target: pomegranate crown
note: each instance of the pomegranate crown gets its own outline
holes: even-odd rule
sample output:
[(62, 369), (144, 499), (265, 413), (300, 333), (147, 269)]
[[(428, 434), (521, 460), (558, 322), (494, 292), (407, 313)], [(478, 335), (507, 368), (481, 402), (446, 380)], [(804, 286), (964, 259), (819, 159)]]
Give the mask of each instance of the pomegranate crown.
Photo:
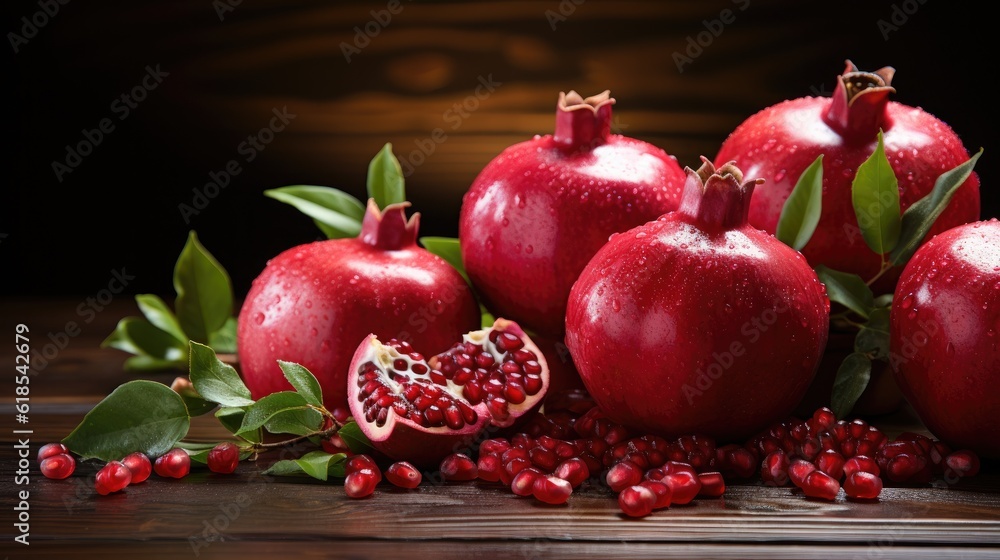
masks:
[(861, 71), (848, 59), (845, 70), (838, 78), (838, 82), (829, 106), (824, 116), (825, 122), (845, 138), (852, 141), (867, 142), (873, 140), (879, 130), (887, 130), (892, 125), (886, 110), (889, 95), (896, 91), (890, 84), (896, 70), (888, 65), (874, 72)]
[(558, 101), (554, 139), (557, 144), (566, 150), (589, 149), (605, 143), (610, 134), (612, 107), (616, 100), (610, 96), (610, 89), (586, 98), (572, 90), (567, 93), (561, 91)]
[(687, 176), (682, 201), (678, 211), (695, 219), (699, 224), (708, 229), (734, 229), (747, 223), (750, 200), (756, 185), (763, 183), (765, 179), (756, 179), (745, 181), (742, 171), (731, 161), (717, 168), (706, 157), (701, 156), (702, 166), (696, 171), (686, 167)]
[(385, 250), (397, 250), (415, 244), (419, 228), (419, 213), (414, 213), (407, 221), (405, 209), (410, 206), (410, 202), (402, 202), (388, 205), (380, 211), (374, 198), (369, 198), (367, 208), (362, 223), (362, 228), (358, 238), (363, 242), (374, 247)]

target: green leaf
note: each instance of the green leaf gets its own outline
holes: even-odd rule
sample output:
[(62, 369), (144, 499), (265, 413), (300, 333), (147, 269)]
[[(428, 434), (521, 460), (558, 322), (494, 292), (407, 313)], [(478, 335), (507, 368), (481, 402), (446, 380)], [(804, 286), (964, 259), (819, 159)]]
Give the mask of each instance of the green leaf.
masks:
[(874, 308), (886, 308), (891, 306), (893, 299), (893, 293), (885, 294), (879, 296), (874, 299)]
[(96, 458), (105, 461), (119, 460), (129, 454), (138, 451), (152, 457), (157, 457), (165, 453), (187, 434), (190, 422), (187, 410), (181, 397), (165, 385), (148, 380), (134, 380), (121, 385), (94, 407), (83, 420), (62, 442), (73, 452), (85, 459)]
[(964, 163), (940, 175), (936, 181), (932, 191), (909, 207), (903, 214), (901, 221), (901, 232), (899, 244), (890, 253), (890, 262), (894, 265), (904, 264), (911, 258), (937, 219), (945, 209), (958, 189), (971, 174), (976, 163), (983, 152), (983, 148)]
[(887, 359), (889, 352), (889, 324), (890, 310), (886, 308), (876, 308), (871, 313), (869, 319), (859, 331), (855, 339), (855, 351), (868, 355), (873, 359)]
[[(238, 432), (246, 414), (246, 407), (221, 407), (214, 414), (219, 421), (230, 433), (234, 433)], [(253, 442), (259, 442), (262, 440), (257, 437), (255, 431), (242, 435), (243, 439)]]
[(218, 407), (217, 403), (206, 400), (191, 386), (186, 386), (175, 391), (180, 395), (186, 406), (190, 417), (200, 416), (214, 410)]
[(369, 165), (367, 179), (367, 193), (369, 198), (373, 198), (380, 209), (382, 209), (391, 204), (405, 202), (406, 198), (404, 184), (404, 179), (401, 167), (393, 153), (391, 143), (387, 143), (371, 161)]
[(120, 320), (114, 332), (102, 342), (101, 346), (114, 348), (153, 359), (143, 362), (149, 364), (160, 362), (169, 363), (183, 362), (187, 352), (184, 343), (178, 340), (168, 333), (158, 328), (145, 319), (137, 317), (127, 317)]
[(797, 250), (801, 250), (808, 242), (813, 234), (820, 218), (822, 209), (823, 155), (821, 154), (816, 159), (800, 176), (789, 197), (785, 202), (778, 223), (776, 231), (776, 237), (787, 245)]
[(262, 427), (276, 415), (291, 410), (300, 410), (307, 409), (308, 405), (304, 397), (296, 392), (284, 391), (271, 394), (261, 399), (248, 408), (247, 412), (239, 429), (235, 434), (239, 436), (258, 429)]
[(846, 357), (839, 368), (834, 382), (831, 400), (831, 407), (837, 418), (845, 418), (849, 413), (868, 385), (871, 372), (871, 361), (865, 354), (853, 353)]
[(192, 341), (190, 353), (190, 379), (198, 393), (204, 398), (228, 407), (240, 407), (254, 404), (250, 391), (245, 385), (239, 375), (233, 367), (218, 360), (216, 352), (207, 346)]
[(491, 327), (495, 324), (496, 319), (493, 314), (488, 311), (484, 306), (480, 306), (481, 318), (481, 328), (486, 328)]
[(424, 248), (430, 252), (442, 258), (458, 271), (467, 282), (469, 282), (468, 276), (464, 268), (459, 240), (455, 238), (439, 237), (428, 236), (426, 237), (421, 237), (420, 241)]
[(161, 330), (171, 335), (180, 343), (181, 347), (186, 346), (189, 339), (182, 329), (176, 317), (173, 312), (163, 301), (160, 297), (152, 294), (142, 294), (134, 296), (140, 310), (149, 322)]
[(884, 151), (883, 136), (880, 130), (876, 148), (871, 156), (859, 166), (852, 187), (852, 201), (859, 227), (866, 244), (877, 254), (882, 255), (892, 250), (898, 243), (901, 227), (899, 194), (897, 180)]
[(214, 332), (209, 335), (209, 346), (213, 348), (217, 353), (226, 353), (231, 354), (237, 352), (237, 319), (234, 317), (230, 317), (219, 330)]
[(319, 431), (323, 423), (323, 415), (317, 410), (310, 408), (294, 408), (277, 412), (266, 421), (263, 428), (273, 434), (309, 435)]
[(278, 360), (278, 363), (285, 377), (296, 391), (309, 403), (319, 407), (323, 405), (322, 390), (318, 381), (315, 377), (308, 369), (301, 365), (296, 363)]
[(364, 204), (356, 198), (342, 191), (330, 187), (307, 185), (293, 185), (264, 191), (265, 195), (274, 199), (291, 205), (313, 219), (316, 224), (329, 239), (359, 236), (365, 210)]
[(123, 370), (131, 372), (151, 372), (175, 369), (183, 369), (187, 363), (183, 359), (173, 360), (163, 360), (142, 355), (136, 355), (127, 358), (123, 364)]
[(863, 317), (868, 318), (874, 305), (874, 296), (871, 290), (861, 278), (855, 274), (841, 272), (828, 268), (822, 264), (814, 268), (820, 281), (826, 286), (826, 290), (830, 300), (841, 304)]
[(344, 477), (344, 464), (346, 460), (346, 455), (342, 453), (336, 454), (331, 454), (321, 451), (313, 451), (297, 459), (278, 461), (262, 474), (277, 476), (287, 476), (306, 475), (326, 482), (330, 476), (339, 477)]
[(367, 437), (360, 429), (356, 422), (352, 421), (342, 426), (337, 432), (352, 451), (357, 454), (366, 454), (371, 453), (374, 449), (370, 441)]
[(210, 334), (220, 329), (232, 315), (233, 307), (233, 295), (231, 281), (225, 270), (197, 239), (196, 234), (193, 230), (175, 265), (173, 281), (177, 294), (176, 309), (180, 326), (190, 339), (202, 343), (208, 343)]

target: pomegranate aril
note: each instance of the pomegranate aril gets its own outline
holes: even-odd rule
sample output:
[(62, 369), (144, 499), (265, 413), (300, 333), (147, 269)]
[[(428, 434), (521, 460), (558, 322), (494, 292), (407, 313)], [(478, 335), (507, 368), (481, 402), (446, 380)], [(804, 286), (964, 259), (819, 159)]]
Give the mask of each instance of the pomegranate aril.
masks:
[(700, 480), (697, 475), (686, 471), (675, 471), (664, 475), (660, 481), (665, 484), (671, 489), (672, 503), (681, 505), (689, 503), (699, 494), (702, 485)]
[(344, 483), (345, 494), (351, 498), (363, 498), (372, 495), (381, 477), (381, 475), (367, 468), (362, 468), (346, 474)]
[(605, 476), (605, 480), (609, 487), (615, 492), (620, 492), (626, 488), (637, 484), (643, 479), (643, 471), (633, 463), (625, 461), (617, 464), (611, 467)]
[(570, 483), (573, 488), (576, 488), (590, 477), (590, 471), (585, 462), (580, 458), (571, 458), (559, 464), (554, 471), (554, 475), (565, 480)]
[(469, 481), (478, 478), (478, 469), (476, 463), (468, 456), (460, 453), (456, 453), (448, 456), (443, 459), (440, 465), (440, 472), (446, 481)]
[(95, 478), (95, 489), (99, 494), (104, 495), (120, 491), (127, 487), (131, 481), (131, 473), (127, 467), (120, 461), (113, 461), (106, 464), (97, 474)]
[(698, 474), (698, 478), (701, 484), (701, 488), (698, 495), (700, 496), (715, 497), (722, 496), (725, 492), (726, 487), (724, 479), (721, 473), (717, 472), (706, 472)]
[(55, 442), (53, 443), (46, 444), (39, 448), (37, 455), (37, 460), (41, 461), (48, 457), (61, 454), (69, 454), (70, 452), (68, 448), (62, 443)]
[(392, 464), (385, 470), (385, 478), (394, 485), (403, 488), (412, 489), (418, 487), (422, 479), (422, 474), (415, 466), (408, 462), (401, 461)]
[(656, 495), (657, 500), (653, 507), (654, 510), (666, 508), (670, 506), (671, 502), (672, 494), (669, 486), (661, 482), (653, 480), (643, 480), (638, 485), (650, 489)]
[(980, 469), (980, 460), (977, 454), (970, 450), (959, 450), (950, 454), (944, 458), (945, 469), (945, 473), (949, 478), (953, 476), (962, 477), (970, 477), (976, 475)]
[(814, 470), (807, 475), (803, 483), (800, 487), (806, 496), (816, 498), (827, 500), (834, 500), (840, 489), (840, 484), (833, 478), (827, 474), (818, 470)]
[(857, 472), (864, 472), (879, 476), (881, 471), (876, 461), (868, 456), (858, 455), (847, 460), (844, 465), (843, 470), (846, 477)]
[(653, 510), (658, 501), (657, 495), (650, 489), (644, 486), (638, 485), (632, 485), (622, 490), (618, 496), (618, 503), (621, 510), (624, 514), (630, 517), (643, 517), (649, 515)]
[(788, 470), (789, 466), (789, 462), (786, 454), (780, 450), (776, 450), (767, 455), (762, 463), (761, 472), (761, 478), (766, 483), (781, 486), (788, 484), (789, 480)]
[(59, 454), (49, 455), (42, 459), (39, 466), (40, 471), (46, 478), (58, 480), (67, 478), (75, 471), (76, 461), (69, 453), (57, 453)]
[(134, 452), (123, 458), (122, 462), (129, 470), (131, 474), (131, 479), (130, 484), (138, 484), (148, 479), (152, 472), (152, 463), (146, 455), (140, 452)]
[(228, 474), (234, 473), (238, 465), (240, 452), (239, 447), (230, 442), (223, 442), (212, 449), (207, 456), (207, 465), (210, 470), (217, 473)]
[(495, 455), (480, 455), (477, 462), (478, 479), (490, 482), (495, 482), (500, 480), (503, 466), (499, 457)]
[(814, 461), (817, 469), (829, 475), (836, 480), (840, 480), (844, 474), (844, 466), (846, 462), (845, 458), (837, 452), (828, 450), (819, 454)]
[(511, 489), (514, 494), (522, 497), (533, 495), (534, 484), (536, 479), (545, 475), (536, 469), (531, 467), (521, 469), (521, 470), (515, 474), (511, 482)]
[(874, 499), (879, 496), (883, 487), (882, 481), (877, 475), (863, 471), (856, 471), (846, 477), (843, 487), (847, 496), (854, 499)]
[(927, 461), (924, 457), (902, 453), (889, 459), (883, 471), (886, 477), (891, 481), (899, 483), (912, 482), (922, 482), (918, 476), (927, 466)]
[(190, 471), (190, 456), (182, 449), (178, 448), (174, 448), (156, 459), (154, 465), (154, 470), (158, 476), (166, 478), (182, 478), (188, 475)]
[(816, 466), (811, 462), (801, 459), (795, 459), (789, 464), (788, 471), (789, 478), (797, 487), (801, 488), (804, 484), (808, 475), (816, 470)]
[(550, 473), (559, 465), (559, 459), (553, 451), (540, 447), (536, 447), (529, 452), (530, 459), (533, 465), (537, 467), (543, 472)]
[(831, 409), (824, 407), (815, 411), (812, 418), (817, 424), (820, 429), (825, 429), (832, 425), (836, 422), (836, 418)]
[(364, 469), (369, 469), (381, 476), (381, 473), (374, 459), (368, 455), (364, 454), (358, 454), (347, 459), (344, 469), (346, 474)]
[(549, 475), (540, 475), (535, 478), (532, 490), (532, 495), (537, 499), (545, 503), (554, 505), (563, 504), (567, 501), (572, 493), (572, 487), (569, 482), (558, 477)]

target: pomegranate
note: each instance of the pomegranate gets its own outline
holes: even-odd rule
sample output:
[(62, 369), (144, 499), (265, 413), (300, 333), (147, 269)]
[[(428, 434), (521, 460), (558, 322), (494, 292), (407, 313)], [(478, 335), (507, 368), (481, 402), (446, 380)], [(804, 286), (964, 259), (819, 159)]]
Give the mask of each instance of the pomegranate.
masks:
[[(767, 182), (757, 191), (750, 205), (749, 220), (752, 225), (774, 233), (785, 202), (803, 171), (820, 155), (824, 155), (823, 164), (822, 213), (814, 235), (801, 251), (812, 265), (825, 265), (836, 270), (855, 273), (867, 280), (876, 276), (882, 267), (881, 257), (869, 249), (862, 239), (852, 202), (852, 183), (859, 165), (874, 152), (879, 130), (883, 130), (885, 151), (898, 181), (902, 211), (929, 193), (939, 175), (968, 160), (969, 155), (959, 138), (946, 123), (920, 109), (889, 100), (894, 69), (889, 67), (873, 72), (862, 72), (848, 60), (846, 70), (839, 78), (832, 97), (805, 97), (782, 102), (761, 111), (744, 121), (723, 143), (715, 161), (719, 163), (733, 161), (749, 175), (765, 178)], [(977, 220), (980, 212), (979, 179), (974, 173), (961, 186), (926, 238), (960, 224)], [(900, 272), (898, 267), (883, 275), (873, 286), (878, 293), (892, 292)]]
[(559, 94), (554, 135), (538, 136), (507, 148), (481, 171), (464, 198), (458, 228), (466, 271), (489, 309), (498, 315), (508, 317), (541, 334), (557, 336), (563, 332), (567, 298), (575, 278), (610, 235), (644, 223), (676, 208), (685, 176), (673, 157), (656, 147), (635, 139), (610, 133), (613, 99), (608, 91), (585, 99), (573, 91)]
[(392, 339), (383, 344), (376, 335), (369, 335), (357, 348), (348, 372), (348, 399), (351, 412), (375, 448), (395, 460), (406, 460), (420, 466), (434, 465), (448, 454), (472, 446), (486, 426), (507, 427), (540, 406), (548, 385), (548, 370), (544, 356), (516, 323), (500, 318), (489, 328), (468, 333), (448, 350), (426, 360), (407, 343)]
[(331, 410), (347, 406), (347, 372), (353, 352), (368, 334), (408, 341), (434, 353), (445, 350), (462, 333), (477, 327), (481, 321), (478, 304), (464, 279), (446, 261), (415, 245), (420, 214), (405, 218), (406, 203), (389, 205), (382, 212), (370, 199), (359, 237), (320, 241), (292, 248), (273, 258), (253, 284), (240, 311), (238, 341), (241, 374), (255, 399), (291, 388), (277, 364), (278, 359), (300, 363), (318, 377), (323, 393), (325, 406)]
[(890, 366), (900, 388), (930, 431), (955, 448), (968, 448), (985, 457), (1000, 458), (1000, 424), (996, 421), (1000, 407), (1000, 222), (995, 219), (959, 226), (933, 238), (917, 251), (903, 270), (890, 314)]
[(584, 382), (596, 402), (611, 419), (642, 431), (668, 435), (698, 433), (726, 440), (743, 438), (788, 415), (799, 401), (816, 371), (828, 334), (829, 302), (822, 284), (800, 254), (764, 232), (747, 225), (746, 216), (756, 180), (744, 182), (741, 171), (730, 163), (717, 169), (705, 158), (698, 172), (690, 169), (680, 210), (614, 237), (597, 253), (572, 289), (568, 307), (566, 341)]

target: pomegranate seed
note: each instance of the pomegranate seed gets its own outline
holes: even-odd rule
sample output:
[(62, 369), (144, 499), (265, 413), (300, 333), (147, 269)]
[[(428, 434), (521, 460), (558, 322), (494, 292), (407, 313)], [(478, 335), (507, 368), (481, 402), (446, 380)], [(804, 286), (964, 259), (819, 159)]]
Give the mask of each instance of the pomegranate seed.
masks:
[(923, 457), (916, 455), (911, 455), (906, 453), (902, 453), (890, 458), (883, 471), (888, 479), (894, 482), (902, 483), (909, 482), (917, 482), (918, 476), (927, 466), (927, 460)]
[(512, 436), (510, 442), (513, 447), (528, 450), (535, 447), (536, 444), (534, 438), (525, 433), (518, 433)]
[(501, 456), (506, 451), (511, 448), (511, 443), (505, 439), (499, 438), (485, 440), (480, 444), (479, 451), (479, 455), (492, 455)]
[(477, 463), (478, 477), (482, 480), (490, 482), (495, 482), (500, 480), (501, 474), (503, 467), (500, 457), (493, 455), (481, 455)]
[(835, 499), (840, 489), (840, 484), (833, 478), (829, 475), (819, 470), (814, 470), (806, 476), (804, 483), (801, 487), (805, 495), (809, 497), (822, 499), (831, 501)]
[(62, 454), (70, 454), (69, 450), (63, 443), (50, 443), (42, 446), (39, 450), (37, 455), (37, 459), (39, 462), (51, 456)]
[(856, 472), (863, 472), (870, 473), (876, 476), (880, 476), (880, 469), (876, 461), (868, 456), (858, 455), (847, 460), (844, 465), (843, 470), (846, 477)]
[(362, 468), (347, 474), (344, 481), (345, 494), (351, 498), (363, 498), (372, 495), (381, 477), (381, 475), (370, 469), (366, 468)]
[(815, 458), (814, 463), (817, 469), (829, 475), (836, 480), (840, 480), (843, 476), (844, 472), (844, 466), (846, 462), (845, 458), (835, 451), (828, 450), (822, 452)]
[(555, 476), (563, 479), (570, 483), (574, 489), (579, 486), (590, 477), (590, 471), (585, 462), (579, 458), (571, 458), (559, 464), (554, 471)]
[(53, 455), (47, 455), (40, 463), (39, 468), (42, 474), (49, 479), (64, 479), (70, 476), (75, 470), (76, 463), (74, 458), (67, 453), (60, 453)]
[(836, 422), (836, 418), (832, 410), (826, 407), (815, 410), (812, 418), (820, 429), (825, 429), (831, 426)]
[(377, 476), (377, 482), (381, 482), (381, 472), (373, 458), (365, 454), (359, 454), (351, 457), (346, 461), (344, 469), (346, 474), (364, 469), (370, 470)]
[(559, 459), (553, 451), (542, 447), (536, 447), (529, 452), (531, 462), (542, 471), (545, 472), (551, 473), (559, 463)]
[(123, 458), (122, 463), (131, 471), (131, 479), (130, 484), (134, 485), (143, 482), (148, 479), (152, 472), (152, 464), (149, 458), (144, 454), (140, 452), (135, 452)]
[(122, 490), (129, 485), (132, 476), (130, 470), (121, 462), (117, 461), (113, 461), (106, 464), (97, 474), (95, 478), (95, 489), (101, 495), (106, 495)]
[(976, 475), (980, 469), (980, 460), (975, 452), (968, 450), (960, 450), (947, 455), (944, 460), (946, 475), (953, 475), (959, 477), (970, 477)]
[(666, 508), (670, 506), (672, 497), (672, 493), (669, 486), (661, 482), (653, 480), (644, 480), (638, 485), (650, 489), (656, 495), (657, 500), (653, 508), (654, 510)]
[(844, 489), (847, 496), (854, 499), (875, 499), (880, 495), (883, 485), (881, 478), (874, 474), (863, 471), (857, 471), (848, 475), (844, 483)]
[(210, 451), (207, 457), (207, 463), (208, 467), (212, 472), (224, 474), (229, 474), (234, 473), (238, 465), (240, 451), (238, 446), (230, 442), (224, 442), (219, 444)]
[(535, 478), (532, 489), (532, 495), (537, 499), (545, 503), (554, 505), (563, 504), (567, 501), (572, 493), (572, 487), (569, 482), (555, 476), (550, 476), (540, 475)]
[(518, 496), (529, 496), (533, 494), (534, 483), (536, 478), (543, 477), (543, 473), (532, 467), (527, 467), (520, 470), (513, 478), (511, 484), (511, 489), (514, 494)]
[(817, 469), (814, 464), (808, 461), (800, 459), (795, 459), (789, 464), (788, 471), (789, 478), (797, 487), (802, 488), (805, 483), (807, 476)]
[(630, 517), (643, 517), (649, 515), (653, 510), (658, 501), (657, 495), (649, 488), (639, 485), (632, 485), (622, 490), (618, 496), (618, 503), (621, 510), (624, 514)]
[(949, 446), (943, 442), (939, 441), (934, 441), (929, 455), (936, 472), (943, 472), (945, 458), (953, 452)]
[(422, 479), (422, 474), (415, 466), (408, 462), (400, 461), (389, 466), (385, 473), (385, 477), (394, 485), (403, 488), (412, 489), (418, 487)]
[(761, 472), (761, 478), (766, 483), (781, 486), (788, 484), (789, 480), (788, 470), (789, 468), (789, 462), (786, 454), (780, 450), (775, 450), (767, 455), (762, 463)]
[(609, 487), (615, 492), (620, 492), (626, 488), (637, 484), (643, 479), (643, 471), (633, 463), (625, 461), (613, 466), (607, 473), (605, 479)]
[(697, 475), (689, 472), (679, 470), (675, 472), (665, 474), (661, 481), (670, 488), (672, 497), (672, 503), (681, 505), (689, 503), (697, 496), (701, 489), (701, 482)]
[(179, 448), (173, 448), (165, 454), (157, 458), (154, 464), (154, 470), (158, 476), (166, 478), (174, 478), (179, 479), (188, 475), (190, 471), (190, 457), (187, 452)]
[(476, 464), (469, 456), (459, 453), (454, 453), (444, 458), (440, 465), (440, 472), (446, 481), (470, 481), (478, 478), (478, 469)]
[(724, 479), (721, 473), (717, 472), (707, 472), (698, 474), (698, 478), (701, 484), (701, 488), (698, 495), (700, 496), (715, 497), (722, 496), (725, 492), (726, 487)]

